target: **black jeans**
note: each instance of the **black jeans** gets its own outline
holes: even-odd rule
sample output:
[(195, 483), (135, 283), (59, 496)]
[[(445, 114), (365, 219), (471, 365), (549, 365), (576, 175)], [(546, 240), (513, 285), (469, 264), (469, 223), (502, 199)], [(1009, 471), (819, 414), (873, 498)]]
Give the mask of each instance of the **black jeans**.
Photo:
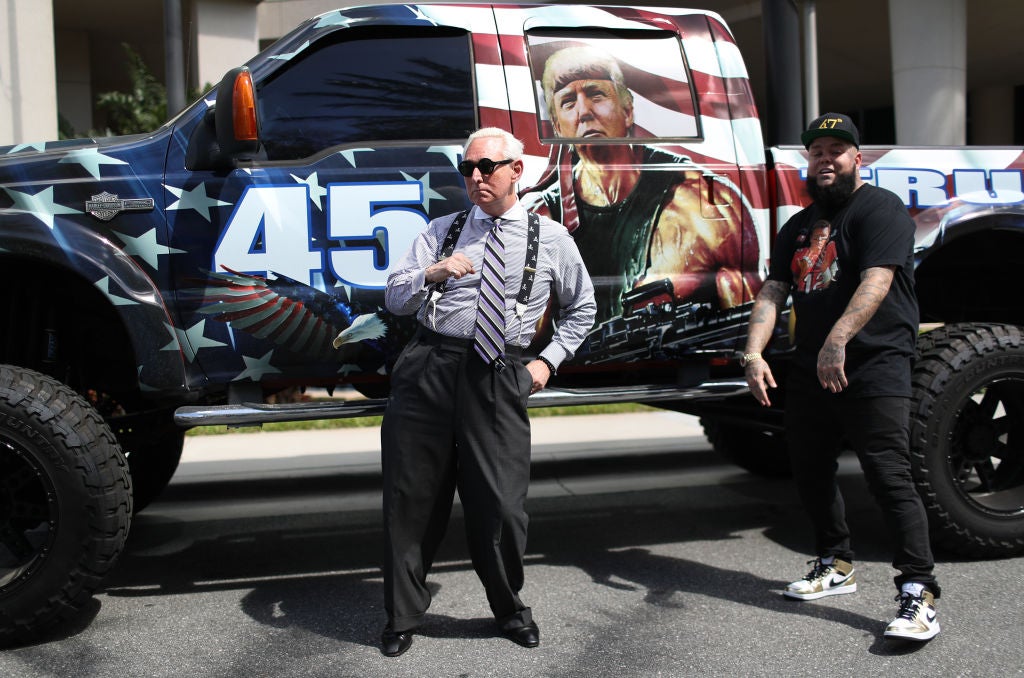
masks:
[(834, 556), (852, 562), (853, 558), (843, 498), (836, 482), (837, 460), (845, 442), (856, 452), (870, 491), (881, 509), (895, 548), (892, 564), (900, 573), (894, 578), (897, 589), (905, 582), (923, 583), (938, 597), (940, 589), (933, 574), (934, 562), (930, 544), (926, 512), (912, 481), (909, 451), (909, 397), (848, 397), (846, 393), (833, 394), (821, 388), (816, 376), (794, 368), (788, 379), (785, 424), (793, 471), (801, 500), (814, 528), (817, 556)]

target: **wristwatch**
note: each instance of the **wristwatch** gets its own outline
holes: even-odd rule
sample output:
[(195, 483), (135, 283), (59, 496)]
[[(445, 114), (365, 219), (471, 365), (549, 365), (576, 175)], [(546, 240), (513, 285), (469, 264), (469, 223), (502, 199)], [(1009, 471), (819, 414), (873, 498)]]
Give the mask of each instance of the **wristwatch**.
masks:
[(740, 359), (740, 365), (744, 367), (756, 361), (763, 360), (762, 356), (760, 352), (752, 352), (750, 353), (745, 353)]

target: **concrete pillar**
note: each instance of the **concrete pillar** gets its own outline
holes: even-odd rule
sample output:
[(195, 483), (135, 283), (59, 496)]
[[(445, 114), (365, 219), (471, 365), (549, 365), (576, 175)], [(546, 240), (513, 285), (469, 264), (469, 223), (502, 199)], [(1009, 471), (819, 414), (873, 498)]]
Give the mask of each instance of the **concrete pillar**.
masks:
[(897, 145), (964, 145), (966, 132), (966, 0), (889, 0), (890, 29)]
[(170, 118), (186, 106), (185, 64), (183, 57), (182, 22), (181, 0), (163, 0), (165, 82), (167, 98), (167, 113)]
[(815, 0), (804, 0), (802, 16), (802, 30), (804, 41), (804, 99), (805, 125), (820, 115), (818, 71), (818, 56), (816, 10)]
[(192, 84), (202, 89), (207, 85), (216, 85), (227, 70), (242, 64), (258, 53), (258, 17), (257, 4), (252, 0), (196, 0), (193, 6), (193, 17), (197, 32), (195, 37), (197, 72), (198, 81)]
[(763, 111), (766, 125), (766, 142), (770, 145), (799, 143), (799, 136), (804, 127), (802, 104), (800, 53), (800, 18), (795, 4), (787, 0), (762, 0), (762, 14), (765, 56), (768, 82), (767, 94), (768, 102), (767, 111)]
[(51, 0), (0, 0), (0, 145), (27, 143), (57, 139), (58, 134), (53, 9)]

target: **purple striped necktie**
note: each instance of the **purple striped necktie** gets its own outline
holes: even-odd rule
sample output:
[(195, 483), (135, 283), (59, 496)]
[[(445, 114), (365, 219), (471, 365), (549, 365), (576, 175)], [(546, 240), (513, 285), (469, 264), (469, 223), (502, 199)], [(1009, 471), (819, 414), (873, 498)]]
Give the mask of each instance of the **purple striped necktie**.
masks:
[(494, 225), (485, 242), (485, 248), (474, 339), (474, 348), (487, 365), (504, 366), (500, 363), (495, 363), (504, 355), (505, 345), (504, 337), (505, 331), (505, 279), (504, 246), (501, 239), (500, 219), (494, 219)]

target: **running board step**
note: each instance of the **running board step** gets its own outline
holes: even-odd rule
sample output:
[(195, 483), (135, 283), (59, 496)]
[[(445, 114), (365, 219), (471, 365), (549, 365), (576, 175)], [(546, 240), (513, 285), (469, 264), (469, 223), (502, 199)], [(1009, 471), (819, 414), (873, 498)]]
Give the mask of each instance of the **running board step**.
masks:
[[(207, 406), (182, 406), (175, 411), (174, 420), (177, 425), (188, 428), (207, 425), (250, 426), (274, 422), (307, 421), (382, 415), (387, 402), (386, 398), (361, 400), (276, 404), (246, 402), (235, 404)], [(676, 400), (716, 399), (747, 392), (746, 382), (737, 380), (708, 381), (694, 387), (660, 387), (573, 389), (550, 388), (530, 396), (529, 408), (631, 402), (641, 403)]]

